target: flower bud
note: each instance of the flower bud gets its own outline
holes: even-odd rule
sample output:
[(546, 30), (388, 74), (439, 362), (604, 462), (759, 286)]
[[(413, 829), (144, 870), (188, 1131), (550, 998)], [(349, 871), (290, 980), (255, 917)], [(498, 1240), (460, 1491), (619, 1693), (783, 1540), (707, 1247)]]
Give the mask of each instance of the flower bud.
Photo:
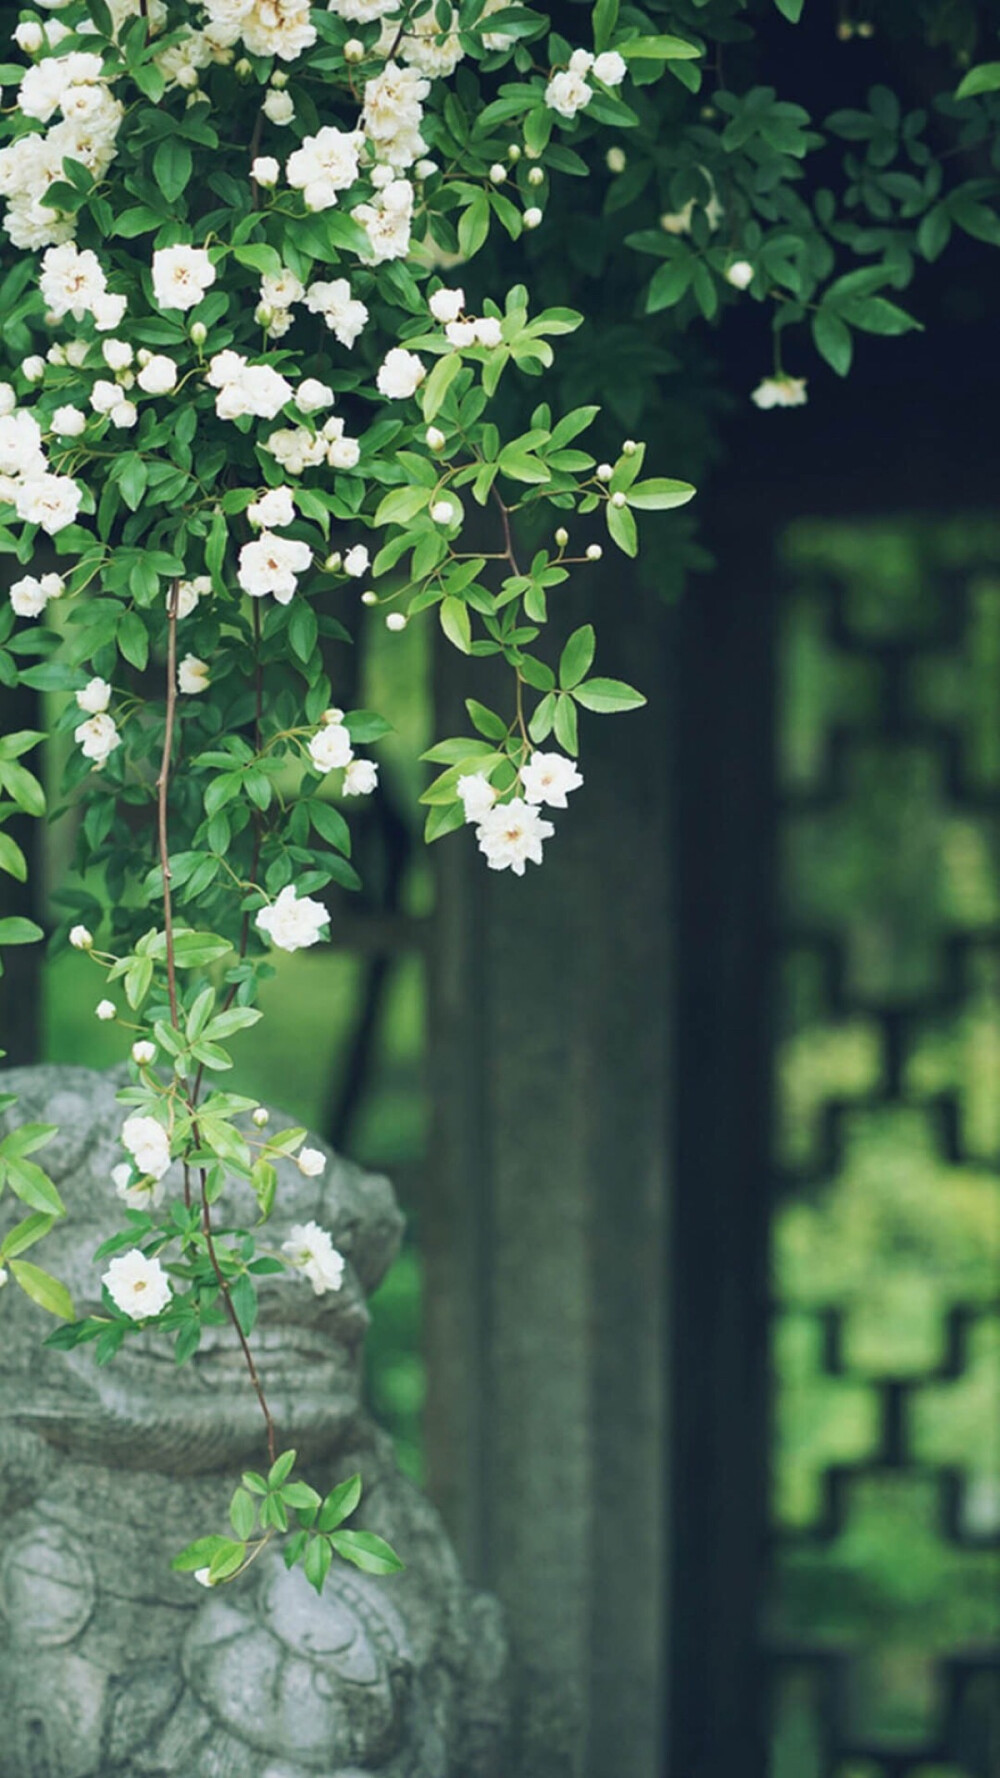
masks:
[(454, 522), (456, 516), (455, 509), (449, 500), (441, 500), (432, 504), (430, 508), (430, 517), (434, 523), (446, 525)]
[(21, 367), (23, 375), (31, 383), (40, 382), (45, 376), (45, 360), (39, 355), (30, 355), (22, 361)]
[(618, 145), (608, 148), (605, 159), (608, 170), (614, 174), (619, 174), (624, 171), (627, 164), (627, 157), (624, 150)]
[(264, 328), (268, 327), (274, 318), (274, 311), (268, 304), (261, 302), (255, 310), (254, 317), (256, 323)]
[(631, 456), (635, 454), (638, 449), (638, 443), (634, 440), (630, 438), (624, 441), (621, 448), (621, 454), (625, 456)]
[(489, 170), (489, 178), (491, 182), (497, 185), (501, 184), (506, 181), (507, 175), (507, 171), (501, 163), (497, 162), (492, 164)]
[(538, 166), (531, 167), (527, 174), (527, 181), (529, 185), (537, 187), (544, 182), (545, 176), (544, 170)]
[(560, 527), (555, 530), (554, 536), (555, 542), (561, 550), (568, 545), (569, 539), (569, 535), (568, 530), (564, 527)]
[(361, 603), (368, 607), (375, 606), (378, 602), (377, 594), (371, 588), (361, 594)]
[(69, 942), (72, 947), (81, 950), (88, 950), (92, 948), (94, 942), (93, 935), (83, 924), (73, 926), (69, 933)]
[(391, 612), (386, 615), (385, 623), (388, 630), (395, 632), (401, 631), (406, 627), (407, 619), (404, 613), (398, 612)]
[(270, 84), (274, 89), (283, 90), (288, 85), (288, 76), (282, 69), (276, 69), (272, 74), (270, 78)]
[(624, 492), (618, 491), (611, 495), (610, 500), (610, 504), (616, 508), (621, 509), (627, 505), (626, 496)]
[(362, 41), (356, 38), (349, 38), (343, 46), (344, 59), (349, 63), (357, 63), (363, 60), (365, 55), (365, 47)]
[(869, 39), (873, 37), (875, 33), (875, 26), (873, 22), (869, 20), (862, 20), (857, 25), (857, 35), (863, 39)]
[(523, 221), (523, 226), (527, 229), (535, 229), (540, 225), (543, 219), (543, 214), (540, 208), (534, 207), (530, 207), (524, 212)]
[(48, 363), (58, 367), (64, 366), (67, 362), (65, 348), (62, 344), (56, 343), (49, 348), (45, 356)]
[(725, 274), (727, 281), (735, 288), (741, 291), (747, 289), (754, 276), (754, 267), (748, 260), (737, 260), (728, 267)]
[(324, 726), (339, 725), (343, 723), (345, 719), (345, 714), (342, 709), (335, 707), (328, 707), (322, 714), (320, 721)]
[(277, 185), (280, 174), (280, 165), (276, 158), (269, 156), (258, 156), (253, 161), (251, 167), (251, 176), (259, 187), (270, 189)]
[(156, 1046), (151, 1040), (137, 1040), (131, 1047), (131, 1057), (140, 1066), (151, 1064), (156, 1057)]
[(340, 570), (342, 563), (342, 559), (341, 552), (335, 551), (328, 555), (325, 559), (323, 566), (325, 571), (330, 573), (334, 573)]
[(446, 442), (444, 433), (435, 426), (429, 425), (425, 434), (425, 442), (431, 450), (436, 452), (442, 450)]
[(253, 1124), (258, 1128), (265, 1128), (269, 1121), (269, 1112), (264, 1106), (257, 1106), (251, 1114)]
[(596, 562), (602, 558), (603, 552), (602, 547), (598, 544), (594, 543), (586, 547), (585, 555), (587, 560)]
[(108, 999), (102, 999), (97, 1005), (95, 1009), (96, 1016), (100, 1021), (105, 1022), (115, 1019), (116, 1015), (116, 1009), (114, 1003)]
[(175, 77), (177, 84), (183, 89), (191, 89), (197, 86), (199, 77), (197, 69), (189, 65), (182, 65), (176, 72)]
[(525, 146), (524, 153), (529, 160), (536, 161), (540, 159), (542, 150), (526, 144)]
[(14, 30), (14, 38), (19, 48), (24, 54), (33, 55), (41, 48), (44, 41), (44, 34), (41, 24), (36, 20), (20, 22)]
[(237, 78), (243, 82), (247, 81), (251, 76), (253, 72), (252, 65), (246, 57), (242, 57), (234, 64), (234, 72)]
[(207, 329), (204, 323), (200, 321), (194, 321), (189, 328), (189, 336), (193, 344), (198, 348), (204, 345), (207, 335)]
[(599, 465), (596, 470), (596, 475), (597, 479), (604, 483), (610, 482), (614, 473), (612, 465), (606, 462)]
[(512, 164), (516, 164), (521, 158), (522, 150), (519, 144), (513, 142), (509, 144), (507, 151), (507, 158)]

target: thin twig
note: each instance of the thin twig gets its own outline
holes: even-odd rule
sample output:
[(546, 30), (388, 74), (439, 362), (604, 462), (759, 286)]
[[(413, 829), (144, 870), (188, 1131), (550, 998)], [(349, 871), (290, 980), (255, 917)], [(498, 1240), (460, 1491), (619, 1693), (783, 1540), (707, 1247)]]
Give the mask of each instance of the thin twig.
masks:
[(158, 803), (158, 833), (159, 853), (163, 882), (163, 897), (168, 987), (172, 1026), (179, 1029), (178, 1001), (177, 997), (168, 839), (167, 804), (177, 691), (176, 662), (176, 638), (178, 582), (174, 580), (169, 591), (167, 607), (168, 627), (166, 716), (160, 771), (157, 781)]
[(202, 1226), (208, 1253), (227, 1311), (240, 1343), (250, 1378), (257, 1395), (264, 1418), (266, 1427), (269, 1462), (272, 1466), (276, 1458), (276, 1434), (273, 1420), (248, 1341), (241, 1326), (231, 1298), (229, 1287), (221, 1268), (215, 1248), (211, 1223), (210, 1208), (207, 1193), (207, 1175), (205, 1169), (200, 1169), (202, 1212)]

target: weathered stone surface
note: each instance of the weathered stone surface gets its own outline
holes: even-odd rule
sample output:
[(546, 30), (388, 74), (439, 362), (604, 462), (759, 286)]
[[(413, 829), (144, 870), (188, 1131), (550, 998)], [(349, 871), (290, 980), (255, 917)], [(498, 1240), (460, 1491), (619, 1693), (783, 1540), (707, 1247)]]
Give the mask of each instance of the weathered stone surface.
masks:
[[(401, 1220), (389, 1184), (331, 1156), (323, 1178), (309, 1181), (286, 1165), (272, 1240), (280, 1244), (290, 1223), (316, 1217), (350, 1261), (343, 1291), (317, 1299), (298, 1278), (263, 1279), (256, 1357), (284, 1446), (297, 1445), (309, 1479), (323, 1491), (358, 1468), (365, 1481), (362, 1523), (389, 1539), (408, 1563), (404, 1574), (376, 1580), (337, 1564), (321, 1599), (270, 1550), (237, 1583), (209, 1592), (169, 1570), (169, 1557), (193, 1536), (225, 1528), (228, 1500), (241, 1464), (262, 1462), (260, 1418), (228, 1329), (210, 1330), (193, 1362), (177, 1369), (168, 1344), (148, 1334), (101, 1370), (86, 1346), (69, 1355), (44, 1349), (45, 1318), (14, 1288), (0, 1295), (0, 1778), (496, 1778), (503, 1730), (504, 1642), (494, 1601), (468, 1591), (435, 1511), (395, 1468), (389, 1441), (372, 1426), (361, 1406), (362, 1343), (369, 1316), (364, 1301), (395, 1255)], [(45, 1119), (61, 1129), (43, 1156), (68, 1205), (69, 1217), (47, 1240), (44, 1261), (71, 1285), (79, 1314), (99, 1304), (101, 1267), (91, 1256), (114, 1218), (110, 1168), (120, 1159), (118, 1078), (72, 1067), (8, 1072), (3, 1085), (20, 1096), (13, 1120)]]

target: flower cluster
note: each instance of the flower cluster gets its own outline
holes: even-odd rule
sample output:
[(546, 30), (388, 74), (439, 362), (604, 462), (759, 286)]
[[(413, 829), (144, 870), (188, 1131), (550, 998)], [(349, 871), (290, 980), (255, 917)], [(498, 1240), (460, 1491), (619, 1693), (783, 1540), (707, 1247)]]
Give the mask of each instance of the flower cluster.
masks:
[(478, 844), (491, 870), (511, 869), (515, 875), (524, 876), (527, 862), (542, 864), (543, 842), (555, 833), (554, 825), (541, 817), (541, 805), (566, 809), (568, 793), (582, 786), (583, 779), (573, 761), (562, 754), (535, 751), (521, 768), (515, 793), (501, 801), (485, 774), (475, 773), (458, 777), (457, 790), (467, 822), (475, 825)]
[(104, 177), (115, 157), (117, 139), (124, 114), (123, 104), (111, 94), (101, 55), (73, 50), (59, 54), (58, 45), (71, 33), (55, 19), (21, 44), (43, 57), (26, 70), (17, 91), (17, 106), (23, 117), (50, 126), (43, 132), (24, 133), (0, 150), (0, 195), (8, 201), (3, 226), (14, 246), (30, 251), (71, 241), (76, 231), (75, 214), (45, 202), (51, 187), (64, 180), (63, 162), (68, 158), (82, 165), (97, 183)]
[(571, 120), (590, 103), (595, 91), (587, 76), (604, 87), (613, 88), (620, 86), (627, 72), (627, 63), (617, 51), (606, 51), (596, 56), (583, 48), (573, 51), (566, 69), (557, 71), (550, 79), (545, 90), (545, 104), (567, 120)]

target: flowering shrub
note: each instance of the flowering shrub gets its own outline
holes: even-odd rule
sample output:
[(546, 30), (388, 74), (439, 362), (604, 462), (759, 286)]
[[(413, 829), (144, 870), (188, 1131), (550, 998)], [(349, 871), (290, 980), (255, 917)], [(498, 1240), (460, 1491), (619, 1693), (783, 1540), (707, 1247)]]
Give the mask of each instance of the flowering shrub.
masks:
[[(338, 653), (356, 617), (395, 629), (433, 611), (455, 649), (506, 663), (512, 692), (503, 711), (469, 701), (473, 734), (442, 740), (427, 757), (443, 769), (427, 790), (429, 840), (471, 823), (488, 868), (525, 873), (580, 785), (577, 711), (624, 711), (644, 701), (629, 685), (594, 674), (594, 630), (581, 625), (552, 662), (542, 640), (549, 597), (602, 553), (593, 531), (572, 551), (565, 523), (595, 521), (628, 556), (637, 551), (637, 513), (684, 504), (690, 484), (644, 474), (644, 446), (627, 440), (614, 463), (598, 464), (584, 442), (598, 409), (535, 407), (528, 430), (502, 435), (493, 400), (505, 375), (540, 376), (582, 317), (566, 307), (535, 312), (524, 284), (473, 300), (445, 269), (473, 258), (497, 222), (513, 240), (543, 223), (543, 185), (566, 157), (550, 135), (584, 108), (615, 126), (632, 59), (653, 67), (698, 53), (690, 43), (646, 33), (601, 0), (593, 51), (549, 34), (545, 16), (499, 0), (399, 7), (398, 0), (342, 0), (325, 12), (297, 0), (71, 0), (45, 18), (20, 21), (0, 158), (3, 229), (16, 257), (3, 287), (8, 361), (0, 395), (0, 545), (21, 564), (0, 633), (4, 678), (61, 695), (54, 730), (72, 738), (65, 793), (82, 811), (71, 919), (57, 937), (93, 958), (106, 988), (94, 1011), (129, 1031), (132, 1082), (122, 1093), (121, 1225), (98, 1250), (103, 1308), (77, 1321), (64, 1286), (23, 1256), (63, 1212), (56, 1189), (29, 1155), (51, 1132), (23, 1125), (0, 1148), (4, 1178), (29, 1211), (0, 1246), (3, 1272), (66, 1322), (53, 1344), (93, 1343), (100, 1363), (149, 1327), (173, 1337), (178, 1362), (192, 1357), (203, 1327), (228, 1316), (260, 1399), (269, 1469), (247, 1474), (232, 1503), (232, 1536), (200, 1538), (177, 1562), (211, 1585), (240, 1572), (264, 1541), (292, 1529), (285, 1553), (321, 1588), (334, 1552), (378, 1574), (399, 1564), (379, 1538), (339, 1529), (361, 1492), (353, 1482), (322, 1502), (282, 1451), (251, 1352), (260, 1279), (289, 1270), (319, 1295), (341, 1289), (345, 1263), (322, 1226), (297, 1224), (276, 1252), (267, 1244), (281, 1158), (314, 1178), (325, 1163), (300, 1129), (273, 1134), (254, 1102), (210, 1084), (231, 1062), (228, 1044), (260, 1018), (255, 1002), (271, 948), (291, 953), (325, 938), (328, 885), (355, 886), (349, 825), (325, 791), (371, 795), (386, 715), (337, 707)], [(43, 737), (29, 730), (0, 742), (0, 784), (17, 808), (40, 815), (43, 791), (19, 758)], [(217, 1232), (212, 1211), (230, 1175), (245, 1183), (246, 1226)], [(30, 922), (7, 922), (0, 941), (40, 937)], [(110, 912), (92, 896), (88, 872), (104, 880)], [(168, 1169), (180, 1162), (183, 1194), (167, 1192)]]

